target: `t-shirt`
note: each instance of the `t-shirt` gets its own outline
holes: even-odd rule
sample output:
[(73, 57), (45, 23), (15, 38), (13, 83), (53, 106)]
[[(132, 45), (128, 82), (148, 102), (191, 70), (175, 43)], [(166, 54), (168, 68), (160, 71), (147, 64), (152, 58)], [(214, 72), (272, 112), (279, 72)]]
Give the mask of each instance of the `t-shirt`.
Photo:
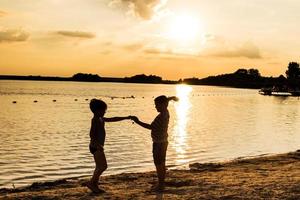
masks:
[(161, 112), (154, 120), (151, 124), (152, 131), (151, 132), (152, 141), (155, 142), (159, 143), (160, 142), (167, 142), (168, 136), (168, 130), (169, 118), (169, 114), (168, 110), (164, 112)]
[(95, 147), (100, 144), (103, 148), (104, 144), (106, 135), (105, 129), (104, 125), (105, 126), (104, 120), (101, 118), (93, 118), (91, 123), (90, 136), (90, 144)]

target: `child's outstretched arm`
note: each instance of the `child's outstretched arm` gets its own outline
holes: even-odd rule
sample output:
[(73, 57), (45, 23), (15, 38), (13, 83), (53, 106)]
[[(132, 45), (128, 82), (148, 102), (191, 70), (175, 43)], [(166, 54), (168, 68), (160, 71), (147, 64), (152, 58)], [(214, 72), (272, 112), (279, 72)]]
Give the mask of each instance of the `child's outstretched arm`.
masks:
[(140, 121), (136, 116), (130, 116), (130, 119), (134, 121), (136, 123), (144, 128), (152, 130), (150, 129), (152, 129), (151, 125)]
[(128, 119), (130, 119), (130, 117), (128, 116), (124, 117), (115, 117), (107, 118), (103, 118), (105, 122), (116, 122)]

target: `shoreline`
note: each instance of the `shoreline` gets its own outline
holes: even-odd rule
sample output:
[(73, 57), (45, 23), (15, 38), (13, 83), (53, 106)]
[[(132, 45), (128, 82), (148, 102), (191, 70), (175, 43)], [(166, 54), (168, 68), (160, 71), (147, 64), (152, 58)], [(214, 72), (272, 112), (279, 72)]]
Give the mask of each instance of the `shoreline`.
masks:
[(104, 176), (100, 181), (100, 187), (104, 189), (106, 193), (98, 195), (91, 193), (84, 185), (87, 179), (80, 178), (62, 179), (56, 181), (40, 183), (34, 183), (29, 186), (14, 189), (0, 188), (0, 199), (30, 199), (34, 198), (41, 199), (89, 199), (93, 198), (100, 199), (181, 199), (276, 199), (300, 199), (300, 150), (293, 152), (268, 156), (261, 156), (252, 158), (238, 159), (226, 162), (216, 163), (194, 163), (189, 165), (189, 169), (172, 169), (167, 171), (166, 188), (163, 193), (155, 193), (150, 190), (151, 186), (157, 182), (156, 173), (153, 171), (142, 173), (126, 173)]
[(173, 80), (164, 80), (160, 82), (156, 82), (138, 81), (129, 81), (119, 80), (124, 78), (104, 78), (104, 80), (98, 81), (84, 81), (74, 80), (69, 77), (44, 77), (44, 79), (42, 79), (38, 76), (32, 76), (36, 78), (22, 78), (18, 79), (14, 78), (4, 78), (2, 77), (6, 75), (0, 75), (0, 80), (7, 81), (31, 81), (52, 82), (64, 82), (85, 83), (109, 83), (130, 84), (144, 84), (149, 85), (147, 84), (162, 85), (173, 85), (184, 84), (194, 86), (205, 86), (222, 87), (226, 88), (245, 89), (253, 89), (258, 90), (262, 88), (262, 86), (257, 87), (257, 86), (253, 87), (236, 85), (232, 85), (208, 83), (199, 83), (181, 82)]
[[(243, 156), (230, 159), (226, 159), (218, 161), (204, 162), (198, 163), (200, 162), (187, 163), (179, 165), (166, 165), (167, 170), (172, 171), (176, 170), (177, 171), (181, 171), (190, 170), (190, 167), (196, 164), (207, 165), (233, 162), (239, 160), (246, 160), (264, 157), (269, 157), (278, 155), (285, 154), (285, 152), (280, 152), (282, 153), (268, 153), (255, 155), (247, 156)], [(92, 173), (88, 175), (83, 175), (71, 177), (65, 177), (57, 179), (52, 179), (32, 182), (24, 185), (19, 186), (15, 186), (15, 183), (10, 183), (11, 187), (7, 186), (0, 186), (0, 197), (2, 192), (3, 191), (13, 191), (15, 192), (24, 190), (32, 187), (32, 185), (41, 185), (54, 184), (63, 180), (71, 181), (78, 180), (76, 181), (82, 180), (86, 180), (91, 177)], [(153, 163), (151, 164), (153, 164), (152, 168), (154, 169), (150, 170), (139, 170), (136, 172), (118, 172), (106, 174), (104, 171), (104, 176), (102, 173), (101, 177), (106, 177), (115, 176), (123, 174), (142, 174), (144, 173), (155, 172), (155, 167)], [(300, 149), (298, 150), (295, 151), (300, 151)], [(91, 168), (92, 170), (95, 168)]]
[[(10, 187), (8, 186), (0, 186), (0, 196), (2, 192), (3, 191), (22, 191), (25, 189), (30, 188), (33, 186), (31, 185), (55, 184), (55, 182), (59, 182), (63, 180), (83, 180), (87, 179), (91, 177), (91, 174), (87, 175), (83, 175), (70, 177), (66, 177), (55, 179), (51, 179), (39, 181), (32, 182), (24, 185), (17, 186), (12, 182)], [(243, 156), (230, 159), (226, 159), (218, 161), (205, 162), (201, 162), (202, 165), (211, 164), (227, 163), (232, 162), (238, 160), (246, 160), (255, 158), (275, 156), (276, 155), (283, 154), (286, 152), (283, 152), (279, 153), (268, 153), (249, 156)], [(139, 170), (135, 172), (130, 172), (132, 171), (126, 172), (118, 172), (106, 174), (106, 172), (104, 172), (104, 176), (102, 173), (101, 177), (106, 177), (119, 175), (124, 174), (131, 174), (142, 173), (155, 172), (155, 167), (153, 163), (151, 164), (153, 164), (152, 168), (154, 168), (151, 170), (147, 169), (149, 170), (143, 169), (145, 170)], [(176, 170), (190, 170), (190, 166), (194, 164), (199, 164), (199, 162), (195, 162), (191, 163), (187, 163), (178, 165), (166, 165), (167, 170), (171, 171)], [(300, 151), (300, 149), (298, 150), (295, 151)], [(95, 168), (91, 168), (92, 170)]]

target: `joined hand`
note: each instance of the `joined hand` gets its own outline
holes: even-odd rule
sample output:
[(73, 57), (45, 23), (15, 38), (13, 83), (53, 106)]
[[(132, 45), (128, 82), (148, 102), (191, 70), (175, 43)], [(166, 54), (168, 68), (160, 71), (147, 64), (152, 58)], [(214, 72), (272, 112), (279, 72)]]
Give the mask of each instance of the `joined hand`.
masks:
[(139, 119), (135, 116), (129, 116), (129, 118), (135, 122), (139, 121)]

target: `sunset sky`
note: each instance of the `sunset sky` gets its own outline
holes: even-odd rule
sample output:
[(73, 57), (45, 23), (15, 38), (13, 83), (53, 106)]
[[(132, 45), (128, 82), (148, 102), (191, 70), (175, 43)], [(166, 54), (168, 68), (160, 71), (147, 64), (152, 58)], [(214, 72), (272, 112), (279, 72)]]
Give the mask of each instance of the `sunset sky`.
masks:
[(193, 77), (205, 77), (211, 75), (233, 72), (239, 68), (256, 68), (265, 76), (277, 76), (284, 73), (290, 61), (300, 62), (300, 0), (294, 0), (138, 0), (0, 0), (0, 74), (15, 75), (34, 75), (71, 76), (76, 72), (91, 73), (96, 73), (102, 76), (124, 77), (142, 73), (159, 75), (166, 79), (174, 79)]

